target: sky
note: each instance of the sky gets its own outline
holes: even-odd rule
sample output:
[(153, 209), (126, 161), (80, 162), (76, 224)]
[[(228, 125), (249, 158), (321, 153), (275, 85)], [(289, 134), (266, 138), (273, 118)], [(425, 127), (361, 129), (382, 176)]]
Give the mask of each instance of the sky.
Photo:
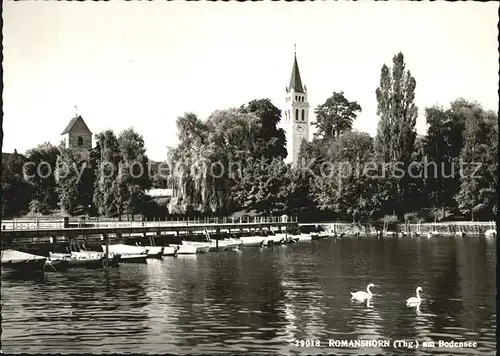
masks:
[(42, 2), (34, 1), (18, 2), (4, 1), (3, 15), (4, 57), (3, 125), (4, 137), (2, 152), (22, 152), (46, 141), (58, 144), (62, 138), (61, 133), (71, 118), (79, 113), (94, 134), (109, 128), (118, 132), (132, 127), (144, 137), (149, 158), (159, 161), (164, 160), (169, 147), (177, 144), (176, 118), (190, 111), (205, 119), (215, 110), (237, 107), (253, 99), (268, 98), (278, 107), (282, 106), (292, 68), (295, 43), (301, 76), (308, 89), (311, 121), (315, 120), (312, 109), (325, 101), (334, 91), (344, 91), (346, 98), (359, 103), (362, 108), (353, 128), (375, 135), (378, 121), (375, 91), (379, 84), (381, 66), (385, 64), (392, 66), (392, 57), (400, 51), (404, 53), (406, 65), (417, 81), (415, 102), (419, 108), (416, 131), (424, 135), (426, 130), (424, 108), (437, 104), (445, 107), (459, 97), (480, 102), (485, 109), (498, 110), (498, 84), (497, 3), (462, 2), (458, 3), (442, 2), (247, 2)]

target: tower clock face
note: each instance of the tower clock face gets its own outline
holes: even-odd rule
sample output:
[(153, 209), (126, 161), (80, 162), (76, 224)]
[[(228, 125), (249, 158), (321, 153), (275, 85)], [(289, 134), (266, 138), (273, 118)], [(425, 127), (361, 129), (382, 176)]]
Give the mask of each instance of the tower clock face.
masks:
[(298, 126), (297, 129), (298, 134), (299, 133), (303, 133), (304, 131), (304, 127), (302, 126)]

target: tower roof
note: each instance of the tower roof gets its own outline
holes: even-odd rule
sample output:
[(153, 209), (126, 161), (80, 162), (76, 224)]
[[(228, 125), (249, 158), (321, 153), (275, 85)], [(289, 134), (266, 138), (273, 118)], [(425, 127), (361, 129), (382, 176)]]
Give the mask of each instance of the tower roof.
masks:
[(71, 120), (67, 126), (61, 134), (62, 135), (69, 133), (77, 122), (80, 120), (86, 130), (90, 133), (92, 133), (88, 128), (88, 127), (81, 116), (78, 115), (72, 119)]
[(294, 60), (291, 77), (290, 80), (289, 89), (292, 90), (292, 89), (296, 92), (304, 93), (304, 88), (302, 84), (301, 78), (298, 66), (296, 54), (294, 52)]

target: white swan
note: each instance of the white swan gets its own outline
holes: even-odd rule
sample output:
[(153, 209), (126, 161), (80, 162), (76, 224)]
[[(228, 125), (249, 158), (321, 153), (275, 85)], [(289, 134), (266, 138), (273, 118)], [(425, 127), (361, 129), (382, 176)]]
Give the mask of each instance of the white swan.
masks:
[(417, 297), (412, 297), (408, 298), (406, 302), (407, 306), (419, 306), (421, 301), (421, 298), (419, 294), (420, 291), (424, 291), (423, 290), (420, 286), (416, 288), (416, 293)]
[(371, 298), (373, 294), (371, 293), (370, 288), (376, 286), (372, 283), (370, 283), (367, 287), (367, 292), (362, 291), (354, 292), (356, 293), (351, 292), (351, 299), (355, 299), (361, 301), (363, 301), (367, 299), (371, 299)]

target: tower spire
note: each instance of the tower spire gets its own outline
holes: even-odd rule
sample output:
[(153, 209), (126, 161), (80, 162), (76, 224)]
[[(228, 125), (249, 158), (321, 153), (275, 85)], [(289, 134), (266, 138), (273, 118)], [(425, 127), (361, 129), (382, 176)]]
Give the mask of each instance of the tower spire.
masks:
[(296, 45), (294, 42), (294, 60), (290, 82), (289, 87), (290, 91), (292, 89), (296, 92), (298, 92), (303, 93), (304, 91), (298, 66), (296, 55)]

